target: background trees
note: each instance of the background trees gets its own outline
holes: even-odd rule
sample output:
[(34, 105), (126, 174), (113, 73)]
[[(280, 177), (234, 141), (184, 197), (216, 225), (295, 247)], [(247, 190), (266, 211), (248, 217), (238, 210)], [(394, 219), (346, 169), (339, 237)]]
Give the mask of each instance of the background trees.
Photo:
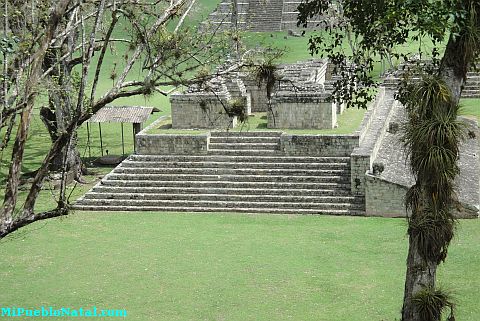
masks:
[[(405, 79), (397, 98), (406, 106), (408, 117), (404, 139), (406, 148), (410, 158), (410, 166), (417, 182), (407, 193), (406, 206), (411, 212), (409, 219), (409, 250), (402, 317), (402, 321), (439, 320), (445, 308), (450, 308), (449, 320), (454, 320), (452, 303), (446, 295), (435, 287), (436, 266), (446, 259), (448, 246), (454, 234), (455, 220), (451, 210), (457, 205), (453, 184), (458, 171), (458, 146), (462, 136), (462, 125), (457, 121), (458, 105), (466, 78), (466, 73), (480, 53), (480, 2), (473, 0), (421, 0), (417, 1), (401, 0), (363, 0), (359, 1), (307, 0), (300, 5), (299, 24), (305, 24), (308, 17), (333, 11), (343, 14), (310, 39), (310, 52), (323, 53), (335, 64), (342, 79), (336, 84), (335, 99), (349, 101), (351, 106), (365, 107), (371, 93), (368, 88), (377, 85), (370, 75), (377, 61), (389, 59), (408, 60), (413, 53), (423, 53), (432, 59), (432, 64), (417, 63), (414, 72), (420, 74), (422, 80), (417, 84)], [(416, 41), (419, 46), (412, 52), (398, 52), (396, 47)], [(345, 41), (352, 45), (350, 51), (344, 49)], [(433, 46), (427, 49), (422, 45), (427, 42)]]

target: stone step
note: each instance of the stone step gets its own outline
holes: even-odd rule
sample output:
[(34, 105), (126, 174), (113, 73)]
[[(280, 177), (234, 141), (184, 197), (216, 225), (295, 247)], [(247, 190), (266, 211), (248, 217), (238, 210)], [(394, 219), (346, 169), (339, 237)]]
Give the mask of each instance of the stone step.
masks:
[(127, 200), (121, 199), (84, 199), (78, 201), (78, 205), (117, 206), (121, 206), (134, 207), (138, 206), (161, 207), (197, 207), (220, 208), (234, 209), (237, 208), (245, 208), (268, 209), (272, 208), (295, 209), (299, 208), (306, 209), (329, 210), (333, 209), (346, 210), (352, 209), (357, 210), (361, 210), (363, 209), (361, 204), (353, 203), (335, 203), (291, 202), (270, 202), (260, 201), (256, 202), (250, 201), (238, 201), (240, 202), (222, 201), (184, 200), (137, 200), (131, 199)]
[(341, 189), (350, 190), (350, 183), (338, 182), (295, 182), (287, 181), (275, 182), (255, 181), (251, 182), (239, 181), (226, 181), (222, 180), (212, 181), (194, 181), (170, 180), (162, 181), (140, 180), (113, 180), (105, 179), (100, 183), (105, 186), (128, 187), (171, 187), (194, 188), (230, 188), (253, 189), (265, 189), (269, 188), (274, 189), (317, 189), (321, 190), (328, 189)]
[(210, 143), (233, 143), (237, 144), (238, 143), (270, 143), (279, 143), (279, 141), (278, 137), (265, 137), (255, 136), (251, 137), (245, 136), (226, 136), (224, 137), (211, 137), (210, 139)]
[(480, 93), (470, 93), (468, 94), (462, 94), (462, 98), (480, 98)]
[(260, 155), (254, 159), (250, 156), (232, 155), (223, 155), (218, 155), (132, 155), (128, 157), (128, 161), (142, 161), (165, 162), (169, 162), (173, 161), (178, 162), (224, 162), (245, 163), (249, 163), (253, 161), (261, 163), (346, 163), (350, 164), (350, 157), (326, 157), (292, 156), (280, 156)]
[(214, 143), (210, 142), (209, 145), (209, 150), (256, 150), (261, 151), (259, 150), (270, 151), (279, 150), (280, 146), (279, 143)]
[(132, 194), (136, 193), (145, 194), (169, 194), (184, 194), (188, 195), (203, 194), (232, 195), (253, 195), (257, 196), (262, 195), (278, 195), (301, 196), (350, 196), (350, 191), (343, 189), (337, 189), (333, 188), (329, 189), (305, 189), (299, 188), (295, 189), (268, 188), (235, 188), (225, 187), (221, 188), (209, 187), (128, 187), (124, 186), (120, 187), (115, 186), (97, 185), (91, 191), (95, 193), (113, 194), (120, 193), (127, 193)]
[(107, 195), (97, 192), (90, 192), (83, 199), (106, 199), (129, 200), (162, 200), (160, 201), (169, 200), (207, 201), (240, 202), (250, 202), (253, 204), (260, 201), (263, 202), (282, 202), (305, 203), (343, 203), (362, 204), (363, 200), (362, 198), (356, 198), (352, 196), (307, 196), (277, 195), (262, 195), (260, 199), (259, 199), (258, 195), (212, 194), (195, 194), (191, 195), (187, 194), (160, 193), (115, 193)]
[(260, 132), (256, 131), (236, 132), (214, 131), (210, 132), (211, 137), (280, 137), (283, 133), (284, 132), (276, 131), (264, 131)]
[(224, 149), (209, 149), (207, 154), (214, 155), (230, 156), (228, 155), (237, 156), (266, 156), (279, 155), (281, 154), (279, 150), (272, 149), (272, 150), (265, 149), (259, 150), (244, 150)]
[(251, 162), (217, 162), (203, 161), (199, 162), (167, 161), (163, 162), (153, 161), (124, 161), (121, 165), (122, 168), (153, 168), (157, 169), (168, 168), (218, 168), (241, 169), (245, 168), (254, 169), (322, 169), (326, 170), (331, 169), (346, 170), (350, 170), (350, 164), (345, 162), (329, 163), (279, 163), (257, 162), (259, 163)]
[(160, 212), (218, 212), (247, 213), (256, 213), (260, 214), (264, 213), (273, 214), (307, 214), (318, 215), (365, 216), (364, 210), (342, 209), (343, 210), (323, 209), (304, 209), (298, 208), (294, 209), (288, 208), (289, 209), (281, 208), (250, 208), (252, 207), (238, 208), (204, 207), (180, 207), (164, 206), (160, 207), (150, 206), (118, 206), (80, 205), (75, 205), (72, 207), (76, 210), (97, 211), (103, 212), (104, 211), (113, 211), (117, 212), (126, 211), (137, 211)]
[(476, 94), (480, 93), (480, 88), (476, 89), (472, 89), (466, 88), (462, 91), (462, 95), (465, 94)]
[(138, 181), (147, 180), (151, 182), (162, 181), (175, 181), (179, 180), (188, 181), (214, 181), (237, 182), (272, 182), (276, 183), (281, 182), (292, 182), (296, 183), (305, 182), (328, 182), (345, 183), (350, 181), (350, 177), (342, 176), (315, 176), (287, 175), (226, 175), (217, 174), (219, 175), (197, 174), (171, 174), (167, 173), (163, 174), (135, 174), (111, 173), (105, 178), (110, 181), (117, 180), (125, 180)]
[(217, 175), (271, 175), (276, 176), (280, 175), (285, 176), (291, 175), (312, 176), (346, 176), (350, 175), (350, 170), (336, 169), (266, 169), (244, 168), (172, 168), (168, 167), (162, 168), (136, 167), (125, 167), (121, 166), (114, 169), (114, 173), (132, 174), (139, 175), (147, 174), (151, 175), (156, 174), (178, 174)]

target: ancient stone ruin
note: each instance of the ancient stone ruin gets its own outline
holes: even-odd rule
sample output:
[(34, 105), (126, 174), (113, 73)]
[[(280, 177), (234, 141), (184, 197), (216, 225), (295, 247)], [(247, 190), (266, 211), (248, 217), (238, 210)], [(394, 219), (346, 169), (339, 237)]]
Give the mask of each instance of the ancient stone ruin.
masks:
[[(171, 95), (173, 129), (205, 129), (199, 134), (152, 134), (148, 131), (164, 120), (166, 115), (136, 135), (136, 152), (116, 168), (74, 205), (81, 210), (223, 212), (352, 215), (399, 217), (406, 215), (403, 201), (408, 188), (414, 183), (401, 142), (401, 125), (405, 120), (405, 109), (394, 97), (395, 89), (380, 87), (374, 101), (369, 105), (362, 122), (356, 131), (348, 135), (294, 134), (287, 132), (289, 128), (329, 129), (334, 127), (345, 107), (329, 102), (333, 79), (332, 66), (323, 60), (311, 60), (292, 64), (278, 66), (278, 79), (269, 98), (265, 86), (250, 76), (240, 73), (213, 79), (206, 83)], [(461, 145), (460, 172), (456, 182), (458, 195), (463, 208), (457, 212), (457, 217), (478, 217), (480, 209), (480, 132), (477, 122), (469, 120), (471, 134)], [(258, 112), (267, 112), (269, 131), (226, 131), (236, 126), (239, 118)]]
[[(257, 32), (267, 32), (287, 30), (294, 30), (298, 29), (297, 24), (297, 17), (298, 13), (297, 8), (301, 1), (275, 0), (238, 0), (237, 9), (238, 16), (237, 23), (239, 29)], [(213, 28), (222, 30), (231, 28), (232, 24), (232, 0), (223, 0), (212, 14), (210, 14), (206, 24), (210, 24)], [(322, 24), (322, 18), (312, 19), (309, 23), (309, 28), (314, 28), (318, 25)]]
[(224, 129), (236, 127), (237, 117), (232, 109), (232, 105), (243, 106), (240, 114), (249, 115), (256, 112), (267, 112), (268, 118), (268, 128), (313, 129), (331, 129), (337, 125), (337, 115), (342, 113), (344, 108), (329, 101), (332, 78), (329, 65), (325, 60), (308, 60), (310, 61), (279, 65), (277, 70), (278, 78), (271, 97), (267, 97), (266, 86), (244, 73), (215, 78), (203, 86), (194, 86), (183, 92), (178, 92), (171, 95), (172, 117), (172, 127), (179, 129)]

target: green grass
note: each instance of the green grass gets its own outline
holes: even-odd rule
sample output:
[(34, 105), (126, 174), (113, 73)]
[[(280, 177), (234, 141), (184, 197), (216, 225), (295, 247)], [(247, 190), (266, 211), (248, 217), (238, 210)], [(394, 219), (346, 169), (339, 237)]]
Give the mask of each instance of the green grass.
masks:
[[(35, 223), (11, 235), (0, 242), (0, 274), (4, 291), (0, 292), (1, 306), (33, 307), (42, 306), (92, 307), (128, 310), (127, 320), (228, 320), (377, 321), (398, 319), (401, 307), (407, 243), (405, 235), (406, 221), (399, 219), (306, 216), (215, 214), (141, 213), (92, 213), (79, 212), (66, 217)], [(480, 284), (477, 269), (480, 264), (480, 220), (461, 221), (457, 236), (450, 249), (447, 263), (440, 266), (438, 278), (441, 285), (453, 291), (458, 303), (458, 321), (477, 321), (480, 310), (477, 300)]]
[(469, 99), (465, 98), (467, 99), (462, 99), (460, 103), (461, 108), (460, 110), (460, 114), (474, 118), (476, 118), (480, 123), (480, 99)]

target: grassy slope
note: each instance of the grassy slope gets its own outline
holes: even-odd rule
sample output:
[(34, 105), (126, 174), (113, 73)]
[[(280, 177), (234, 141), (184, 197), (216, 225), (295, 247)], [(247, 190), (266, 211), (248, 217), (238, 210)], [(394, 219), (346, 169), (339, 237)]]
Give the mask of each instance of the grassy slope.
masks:
[[(365, 321), (396, 320), (401, 307), (407, 242), (405, 236), (405, 221), (400, 219), (299, 216), (215, 214), (77, 213), (66, 218), (38, 222), (10, 236), (0, 243), (0, 277), (3, 281), (0, 297), (3, 306), (45, 306), (97, 307), (128, 309), (128, 320), (230, 320), (286, 320)], [(458, 320), (477, 321), (480, 310), (477, 301), (480, 282), (476, 271), (479, 265), (480, 221), (462, 221), (458, 235), (451, 247), (448, 261), (439, 271), (440, 284), (448, 286), (459, 299)]]

